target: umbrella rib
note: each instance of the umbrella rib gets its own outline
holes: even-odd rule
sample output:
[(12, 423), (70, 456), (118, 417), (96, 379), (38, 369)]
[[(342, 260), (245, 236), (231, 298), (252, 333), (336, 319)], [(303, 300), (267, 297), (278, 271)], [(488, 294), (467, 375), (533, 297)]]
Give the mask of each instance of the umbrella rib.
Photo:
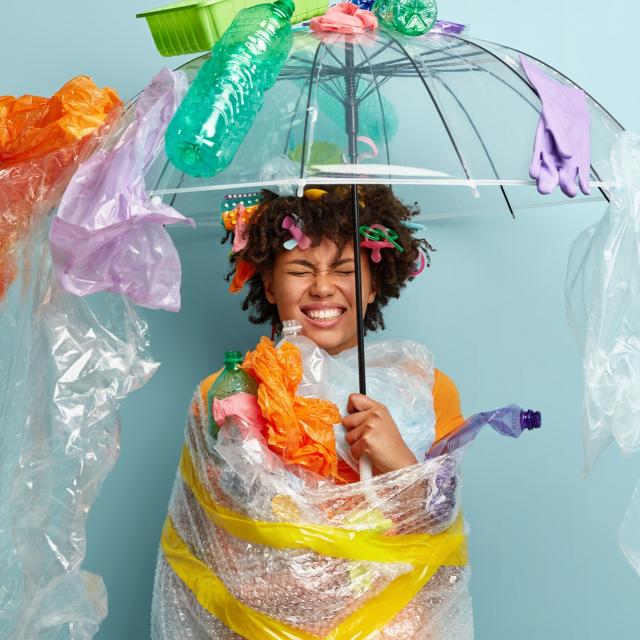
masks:
[[(489, 49), (474, 41), (467, 40), (456, 35), (452, 35), (451, 37), (458, 39), (470, 45), (478, 47), (490, 55), (498, 61), (523, 82), (531, 91), (534, 95), (538, 96), (535, 90), (523, 76), (522, 76), (496, 54)], [(601, 187), (597, 187), (607, 202), (611, 201), (609, 194)], [(590, 162), (590, 171), (599, 182), (600, 180), (599, 174)], [(533, 103), (525, 99), (526, 102), (538, 113), (540, 113), (538, 109)], [(542, 64), (544, 64), (555, 71), (560, 75), (564, 75), (558, 71), (545, 63), (533, 58)], [(612, 118), (622, 129), (624, 132), (624, 127), (611, 116)], [(511, 86), (509, 83), (505, 82), (506, 86)], [(580, 86), (574, 83), (576, 87), (581, 88)], [(518, 49), (513, 50), (521, 53)], [(512, 87), (513, 91), (517, 91), (516, 89)], [(594, 100), (600, 107), (601, 105)], [(494, 74), (490, 74), (497, 78)], [(602, 109), (607, 113), (606, 109)], [(571, 83), (571, 80), (567, 78)]]
[[(465, 115), (470, 125), (473, 129), (485, 153), (497, 180), (501, 179), (482, 136), (470, 115), (460, 100), (445, 81), (438, 76), (438, 80), (457, 103), (459, 107)], [(501, 191), (511, 215), (515, 220), (515, 216), (513, 208), (507, 196), (506, 191), (503, 185), (500, 186)]]
[(319, 71), (317, 64), (321, 48), (327, 50), (323, 42), (319, 42), (318, 46), (314, 55), (313, 61), (311, 65), (311, 79), (309, 86), (307, 101), (307, 107), (305, 113), (305, 119), (303, 129), (303, 138), (300, 171), (300, 179), (304, 179), (304, 171), (306, 152), (307, 147), (308, 127), (309, 115), (311, 104), (312, 91), (314, 86), (314, 75), (318, 75)]
[[(380, 91), (380, 87), (385, 81), (389, 79), (389, 75), (382, 79), (382, 83), (379, 83), (376, 75), (372, 75), (373, 79), (372, 84), (374, 84), (375, 88), (371, 93), (377, 92), (382, 118), (382, 124), (387, 160), (387, 164), (390, 164), (389, 142), (388, 138), (384, 108)], [(366, 60), (370, 60), (361, 44), (359, 45), (359, 49)], [(360, 100), (364, 100), (367, 96), (366, 96)]]
[(452, 132), (446, 119), (432, 91), (414, 60), (399, 42), (391, 35), (390, 36), (403, 51), (406, 56), (410, 61), (419, 77), (423, 85), (427, 91), (440, 118), (463, 169), (468, 180), (472, 180), (472, 179), (463, 156), (452, 134)]

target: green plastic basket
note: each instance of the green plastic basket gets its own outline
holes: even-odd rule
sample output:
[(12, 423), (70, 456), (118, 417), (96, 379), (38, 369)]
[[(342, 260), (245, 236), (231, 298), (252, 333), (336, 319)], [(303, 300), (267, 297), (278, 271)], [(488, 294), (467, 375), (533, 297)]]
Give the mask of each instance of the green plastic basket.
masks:
[[(263, 3), (265, 0), (184, 0), (160, 8), (138, 13), (136, 17), (146, 19), (156, 46), (161, 55), (170, 56), (209, 51), (231, 23), (238, 12), (245, 8)], [(291, 20), (293, 25), (323, 14), (328, 8), (328, 0), (295, 0), (296, 8)]]

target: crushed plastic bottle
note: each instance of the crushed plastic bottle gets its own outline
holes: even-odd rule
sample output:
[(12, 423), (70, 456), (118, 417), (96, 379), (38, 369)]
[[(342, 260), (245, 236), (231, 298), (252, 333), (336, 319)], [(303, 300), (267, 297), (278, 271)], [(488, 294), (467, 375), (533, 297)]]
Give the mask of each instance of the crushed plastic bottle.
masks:
[(430, 30), (436, 23), (438, 12), (436, 0), (376, 0), (373, 7), (373, 12), (384, 26), (409, 36), (419, 36)]
[(451, 452), (471, 442), (485, 425), (489, 425), (496, 431), (502, 435), (515, 438), (519, 437), (523, 431), (541, 428), (541, 412), (530, 410), (524, 410), (516, 405), (511, 405), (494, 411), (477, 413), (468, 419), (457, 429), (444, 438), (434, 443), (426, 457), (431, 458)]

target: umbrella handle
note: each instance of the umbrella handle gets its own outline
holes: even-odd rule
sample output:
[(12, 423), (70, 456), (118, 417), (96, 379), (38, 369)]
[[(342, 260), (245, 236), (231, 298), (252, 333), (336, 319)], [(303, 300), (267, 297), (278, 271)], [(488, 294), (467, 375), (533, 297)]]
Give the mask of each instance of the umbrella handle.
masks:
[(370, 458), (367, 454), (363, 454), (359, 459), (359, 471), (360, 481), (372, 479), (373, 475), (372, 462)]

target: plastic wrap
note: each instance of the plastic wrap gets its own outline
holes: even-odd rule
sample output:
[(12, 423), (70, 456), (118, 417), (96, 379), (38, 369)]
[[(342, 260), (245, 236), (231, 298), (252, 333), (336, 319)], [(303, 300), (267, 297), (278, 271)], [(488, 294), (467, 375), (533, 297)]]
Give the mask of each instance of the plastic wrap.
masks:
[(86, 157), (104, 136), (121, 112), (121, 101), (111, 89), (99, 89), (87, 76), (80, 76), (66, 83), (50, 100), (34, 96), (25, 96), (16, 99), (9, 96), (0, 96), (0, 300), (16, 276), (16, 259), (14, 255), (19, 240), (25, 237), (33, 220), (47, 213), (57, 202), (82, 158)]
[[(460, 511), (461, 484), (458, 455), (447, 455), (362, 482), (340, 485), (295, 465), (289, 465), (270, 450), (256, 426), (239, 419), (226, 421), (215, 442), (208, 434), (205, 408), (200, 387), (195, 393), (186, 428), (184, 449), (171, 499), (159, 553), (153, 597), (151, 635), (154, 640), (172, 640), (176, 638), (257, 639), (268, 638), (308, 640), (326, 638), (349, 640), (375, 638), (463, 640), (473, 637), (472, 613), (468, 587), (469, 570), (466, 565), (465, 528)], [(409, 352), (392, 344), (391, 353), (404, 353), (409, 363)], [(308, 375), (298, 392), (310, 391)], [(377, 353), (384, 361), (385, 353), (378, 343)], [(355, 370), (348, 369), (348, 381)]]
[[(0, 594), (0, 637), (15, 640), (87, 640), (95, 634), (107, 608), (106, 593), (101, 578), (80, 569), (85, 552), (85, 520), (103, 480), (116, 461), (119, 445), (118, 405), (126, 395), (146, 382), (158, 366), (149, 357), (146, 326), (126, 300), (115, 296), (79, 299), (58, 288), (51, 278), (51, 258), (48, 240), (49, 220), (45, 215), (52, 192), (48, 187), (36, 193), (37, 182), (30, 181), (32, 205), (41, 214), (30, 218), (27, 232), (13, 248), (17, 278), (0, 304), (0, 509), (0, 564), (3, 573)], [(46, 172), (49, 160), (43, 160), (37, 172), (25, 179), (37, 178), (50, 185)]]
[(165, 68), (156, 75), (140, 96), (127, 118), (111, 145), (104, 145), (78, 169), (63, 196), (51, 229), (50, 237), (54, 259), (54, 271), (57, 279), (64, 288), (79, 296), (106, 290), (124, 294), (140, 306), (178, 311), (180, 307), (181, 264), (177, 251), (164, 227), (174, 224), (195, 224), (157, 197), (150, 198), (145, 189), (145, 173), (161, 150), (167, 125), (186, 91), (187, 81), (183, 72)]
[(600, 222), (586, 229), (573, 244), (570, 254), (566, 286), (568, 319), (582, 349), (585, 385), (585, 401), (583, 415), (583, 439), (586, 455), (586, 466), (589, 471), (600, 454), (614, 440), (626, 455), (640, 450), (640, 136), (623, 132), (612, 147), (611, 160), (618, 187), (613, 193), (613, 201)]

